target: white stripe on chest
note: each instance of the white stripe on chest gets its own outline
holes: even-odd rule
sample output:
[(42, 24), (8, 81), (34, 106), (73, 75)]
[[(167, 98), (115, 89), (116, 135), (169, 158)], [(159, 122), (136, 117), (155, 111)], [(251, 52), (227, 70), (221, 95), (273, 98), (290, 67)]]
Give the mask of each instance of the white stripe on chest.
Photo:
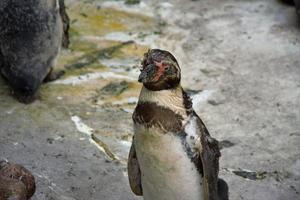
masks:
[(139, 125), (135, 125), (135, 146), (140, 167), (142, 174), (142, 186), (145, 200), (202, 200), (203, 198), (202, 178), (195, 166), (187, 155), (181, 142), (181, 138), (172, 134), (173, 133), (163, 134), (159, 133), (157, 129), (146, 129)]
[(186, 134), (186, 141), (189, 146), (189, 148), (190, 146), (192, 151), (200, 151), (201, 146), (200, 141), (200, 132), (199, 128), (197, 124), (197, 118), (194, 116), (190, 116), (185, 120), (184, 125), (185, 126), (184, 131)]
[(182, 88), (178, 87), (174, 89), (157, 91), (153, 91), (149, 90), (143, 86), (139, 98), (139, 102), (151, 102), (155, 103), (160, 106), (167, 108), (168, 108), (176, 113), (181, 115), (184, 119), (185, 118), (187, 117), (186, 112), (186, 110), (184, 106), (183, 99)]

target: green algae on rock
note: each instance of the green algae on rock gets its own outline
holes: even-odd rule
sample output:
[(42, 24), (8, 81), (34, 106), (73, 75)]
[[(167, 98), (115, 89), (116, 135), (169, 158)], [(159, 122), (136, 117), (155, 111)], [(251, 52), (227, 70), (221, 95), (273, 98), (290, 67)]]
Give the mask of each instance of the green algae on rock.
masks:
[(127, 11), (118, 10), (111, 8), (101, 8), (101, 6), (96, 6), (92, 4), (83, 4), (77, 2), (69, 6), (69, 12), (70, 17), (73, 21), (72, 26), (72, 31), (76, 31), (80, 35), (93, 35), (102, 36), (110, 32), (128, 31), (141, 29), (149, 29), (149, 27), (153, 27), (155, 24), (153, 19), (147, 16), (139, 14), (126, 12)]
[(117, 96), (124, 92), (129, 87), (127, 82), (126, 81), (123, 81), (119, 82), (112, 82), (108, 84), (104, 87), (100, 91), (102, 95), (110, 95)]
[(125, 3), (126, 4), (130, 5), (139, 4), (140, 2), (140, 0), (126, 0)]

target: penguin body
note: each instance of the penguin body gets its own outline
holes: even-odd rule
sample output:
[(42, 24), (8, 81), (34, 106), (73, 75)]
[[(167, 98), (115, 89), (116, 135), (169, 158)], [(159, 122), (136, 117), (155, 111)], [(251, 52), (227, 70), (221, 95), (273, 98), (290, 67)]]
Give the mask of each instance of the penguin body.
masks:
[(60, 14), (59, 0), (28, 0), (24, 1), (14, 0), (5, 0), (0, 2), (0, 30), (0, 67), (1, 73), (11, 86), (19, 100), (25, 102), (30, 101), (48, 74), (52, 72), (52, 67), (54, 66), (61, 46), (63, 34), (63, 26)]
[(145, 200), (150, 200), (154, 199), (161, 200), (201, 200), (203, 195), (202, 178), (196, 167), (187, 156), (180, 137), (177, 136), (172, 133), (162, 135), (159, 130), (154, 128), (146, 129), (142, 127), (135, 127), (135, 146), (141, 170), (141, 182), (143, 189), (143, 196)]
[[(218, 180), (218, 160), (220, 156), (217, 141), (210, 136), (202, 121), (194, 111), (192, 107), (192, 102), (180, 85), (180, 69), (176, 60), (170, 53), (165, 51), (155, 49), (150, 51), (146, 54), (142, 63), (143, 67), (139, 79), (144, 85), (140, 94), (139, 101), (133, 114), (134, 128), (134, 134), (133, 143), (130, 151), (128, 165), (129, 182), (134, 193), (138, 195), (143, 195), (145, 200), (151, 200), (155, 199), (162, 200), (224, 200), (228, 199), (228, 189), (226, 183)], [(225, 185), (225, 194), (220, 195), (218, 183)]]

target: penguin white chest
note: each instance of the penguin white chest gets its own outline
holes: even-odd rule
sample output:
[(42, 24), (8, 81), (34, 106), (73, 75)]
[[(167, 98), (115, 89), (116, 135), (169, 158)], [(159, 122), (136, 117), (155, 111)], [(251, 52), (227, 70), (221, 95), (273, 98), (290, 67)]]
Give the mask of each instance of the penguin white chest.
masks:
[(202, 178), (196, 167), (189, 158), (179, 137), (172, 134), (163, 134), (154, 129), (147, 130), (142, 127), (137, 125), (135, 128), (135, 147), (141, 171), (143, 194), (145, 200), (203, 200), (203, 193)]

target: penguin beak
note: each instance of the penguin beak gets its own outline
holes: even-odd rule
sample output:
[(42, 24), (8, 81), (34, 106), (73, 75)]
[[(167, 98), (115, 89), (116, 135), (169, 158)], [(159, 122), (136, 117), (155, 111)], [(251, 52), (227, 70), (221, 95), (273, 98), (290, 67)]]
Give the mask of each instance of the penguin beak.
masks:
[(142, 83), (146, 83), (151, 82), (151, 81), (155, 76), (157, 69), (156, 71), (156, 66), (154, 64), (150, 64), (143, 68), (143, 70), (142, 70), (140, 75), (139, 76), (138, 81)]

